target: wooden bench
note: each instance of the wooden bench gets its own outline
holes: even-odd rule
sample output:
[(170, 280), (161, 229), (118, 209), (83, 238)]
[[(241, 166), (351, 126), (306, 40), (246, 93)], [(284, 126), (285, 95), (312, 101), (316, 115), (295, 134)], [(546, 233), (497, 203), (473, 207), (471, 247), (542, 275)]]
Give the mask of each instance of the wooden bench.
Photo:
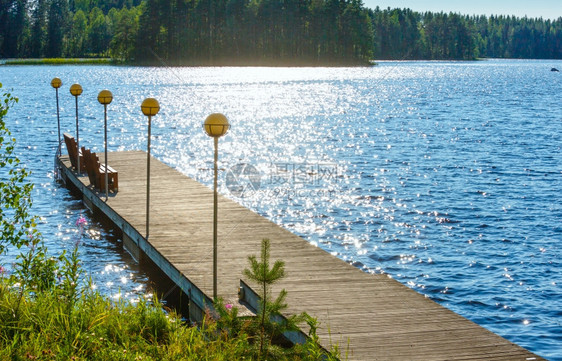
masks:
[[(90, 183), (97, 189), (101, 191), (105, 191), (105, 174), (106, 168), (104, 164), (100, 164), (97, 155), (89, 150), (82, 147), (81, 149), (84, 159), (86, 170)], [(118, 172), (111, 167), (107, 165), (108, 175), (108, 190), (116, 192), (118, 191)]]
[(80, 172), (86, 171), (86, 166), (85, 166), (83, 157), (82, 152), (78, 150), (78, 147), (74, 137), (67, 133), (63, 133), (64, 139), (68, 152), (71, 164), (76, 171), (77, 167), (77, 158), (80, 157)]

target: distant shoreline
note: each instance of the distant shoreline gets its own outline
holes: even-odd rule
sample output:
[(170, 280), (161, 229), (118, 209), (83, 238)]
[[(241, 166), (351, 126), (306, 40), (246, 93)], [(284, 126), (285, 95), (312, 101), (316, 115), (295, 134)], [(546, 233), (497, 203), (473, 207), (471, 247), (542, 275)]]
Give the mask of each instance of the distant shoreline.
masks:
[(0, 65), (69, 65), (73, 64), (92, 65), (109, 65), (116, 64), (112, 59), (108, 58), (28, 58), (15, 58), (13, 59), (0, 59)]
[(439, 62), (472, 62), (485, 61), (497, 59), (508, 60), (560, 60), (558, 59), (530, 59), (508, 58), (478, 58), (469, 60), (457, 59), (380, 59), (372, 60), (368, 63), (344, 63), (331, 62), (285, 61), (263, 61), (205, 62), (167, 63), (144, 62), (140, 63), (119, 61), (109, 58), (28, 58), (12, 58), (10, 59), (0, 59), (0, 66), (5, 65), (103, 65), (126, 66), (149, 67), (365, 67), (376, 66), (380, 63), (389, 62), (426, 62), (430, 61)]
[(0, 65), (117, 65), (167, 67), (207, 67), (214, 66), (221, 67), (225, 66), (242, 67), (358, 67), (373, 66), (377, 64), (373, 61), (368, 62), (330, 61), (318, 61), (314, 62), (305, 60), (282, 61), (272, 60), (252, 60), (226, 61), (222, 60), (210, 61), (189, 61), (180, 63), (176, 62), (125, 62), (109, 58), (14, 58), (9, 59), (0, 59)]

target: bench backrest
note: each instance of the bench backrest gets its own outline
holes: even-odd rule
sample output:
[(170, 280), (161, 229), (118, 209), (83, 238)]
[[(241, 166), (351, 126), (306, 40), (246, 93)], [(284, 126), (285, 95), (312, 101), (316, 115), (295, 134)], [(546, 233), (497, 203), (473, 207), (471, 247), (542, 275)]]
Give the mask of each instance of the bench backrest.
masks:
[(99, 186), (96, 183), (98, 178), (96, 173), (96, 169), (99, 173), (99, 166), (97, 163), (97, 159), (95, 163), (94, 164), (94, 159), (92, 159), (92, 154), (90, 150), (89, 149), (85, 149), (85, 147), (81, 148), (84, 161), (86, 170), (90, 183), (94, 185), (95, 187)]
[(76, 142), (74, 138), (74, 137), (67, 133), (64, 133), (63, 135), (68, 152), (71, 163), (74, 168), (78, 167), (77, 166), (77, 163), (78, 151)]

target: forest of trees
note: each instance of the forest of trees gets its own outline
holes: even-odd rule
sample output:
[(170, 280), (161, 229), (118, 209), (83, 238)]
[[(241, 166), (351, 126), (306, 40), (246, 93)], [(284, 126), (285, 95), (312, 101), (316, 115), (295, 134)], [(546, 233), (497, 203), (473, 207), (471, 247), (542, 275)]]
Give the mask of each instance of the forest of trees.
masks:
[(373, 59), (471, 59), (482, 57), (519, 58), (562, 58), (562, 17), (556, 20), (520, 18), (509, 16), (467, 16), (451, 13), (421, 13), (406, 9), (366, 9), (360, 0), (0, 0), (0, 58), (85, 57), (110, 57), (116, 60), (133, 63), (185, 65), (208, 64), (364, 64)]
[(142, 5), (137, 36), (135, 59), (139, 61), (148, 60), (155, 54), (169, 62), (185, 61), (219, 63), (312, 63), (366, 63), (371, 59), (373, 38), (370, 19), (360, 0), (228, 0), (224, 1), (208, 0), (191, 1), (179, 0), (149, 0)]
[(562, 59), (562, 16), (555, 20), (520, 18), (509, 16), (467, 16), (451, 13), (419, 13), (406, 9), (390, 9), (382, 10), (378, 8), (369, 11), (374, 31), (374, 50), (375, 58), (382, 59), (455, 59), (498, 58), (549, 59)]
[(373, 35), (370, 18), (361, 0), (148, 0), (140, 2), (136, 0), (2, 0), (0, 11), (0, 57), (110, 57), (120, 60), (139, 63), (194, 64), (296, 64), (354, 64), (367, 63), (373, 57)]

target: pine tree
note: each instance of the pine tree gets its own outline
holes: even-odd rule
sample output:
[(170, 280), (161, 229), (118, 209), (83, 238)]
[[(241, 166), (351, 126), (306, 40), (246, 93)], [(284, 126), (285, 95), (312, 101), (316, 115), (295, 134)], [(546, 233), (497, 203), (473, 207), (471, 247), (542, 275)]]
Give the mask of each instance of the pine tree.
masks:
[(67, 0), (52, 0), (48, 10), (48, 16), (47, 37), (45, 55), (48, 57), (61, 57), (63, 53), (63, 38), (68, 27), (68, 23), (69, 9)]
[[(284, 332), (298, 330), (298, 324), (310, 318), (306, 313), (285, 318), (280, 313), (288, 307), (286, 303), (287, 291), (282, 289), (276, 299), (272, 302), (271, 286), (285, 277), (285, 263), (281, 260), (276, 260), (271, 268), (270, 265), (270, 239), (263, 239), (261, 245), (261, 253), (259, 262), (255, 255), (248, 257), (250, 269), (246, 269), (242, 272), (247, 278), (257, 283), (261, 289), (259, 293), (260, 299), (258, 312), (255, 325), (258, 329), (259, 339), (259, 349), (258, 360), (267, 359), (269, 354), (273, 351), (277, 351), (271, 346), (271, 340), (282, 335)], [(275, 318), (281, 321), (273, 320)]]

